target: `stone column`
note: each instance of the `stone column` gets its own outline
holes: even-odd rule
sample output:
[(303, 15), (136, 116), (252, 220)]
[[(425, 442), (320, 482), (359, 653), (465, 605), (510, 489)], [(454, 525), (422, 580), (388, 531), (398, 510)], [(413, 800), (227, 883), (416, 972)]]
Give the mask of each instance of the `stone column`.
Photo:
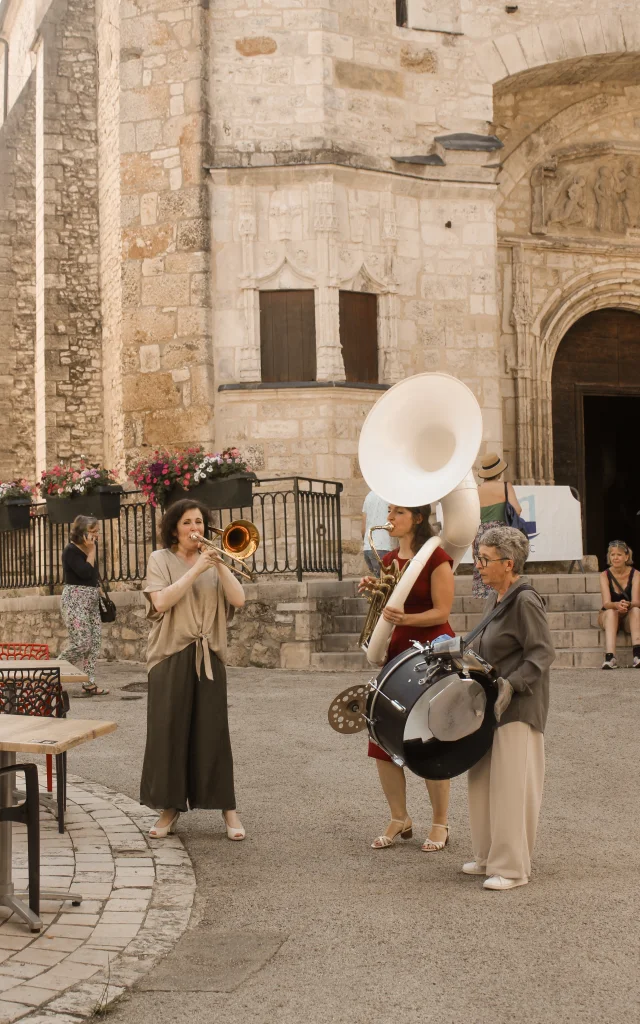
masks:
[(242, 292), (245, 328), (245, 334), (240, 363), (240, 381), (245, 382), (261, 382), (261, 358), (259, 312), (259, 295), (255, 279), (255, 254), (254, 250), (257, 228), (253, 189), (245, 186), (240, 193), (240, 206), (238, 220), (238, 231), (241, 239), (242, 251)]
[(317, 356), (317, 381), (345, 381), (345, 372), (341, 349), (339, 330), (339, 290), (335, 283), (335, 239), (338, 229), (338, 223), (332, 181), (326, 181), (315, 184), (315, 209), (314, 226), (317, 238), (316, 340)]
[(511, 320), (516, 332), (516, 358), (510, 369), (514, 377), (516, 394), (517, 482), (521, 484), (531, 484), (535, 483), (533, 463), (533, 454), (536, 449), (535, 435), (537, 418), (533, 414), (538, 411), (532, 400), (532, 381), (530, 327), (533, 320), (533, 313), (530, 294), (530, 280), (529, 269), (524, 262), (523, 249), (520, 247), (513, 250), (512, 274), (513, 278), (513, 301)]

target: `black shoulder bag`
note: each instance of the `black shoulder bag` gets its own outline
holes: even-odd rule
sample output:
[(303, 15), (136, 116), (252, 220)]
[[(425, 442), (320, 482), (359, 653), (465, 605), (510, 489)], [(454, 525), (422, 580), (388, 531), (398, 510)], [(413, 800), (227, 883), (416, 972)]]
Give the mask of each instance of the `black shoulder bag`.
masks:
[(508, 526), (518, 530), (528, 539), (527, 523), (517, 511), (513, 505), (509, 500), (508, 493), (508, 484), (504, 483), (505, 493), (505, 521)]
[(109, 596), (109, 589), (107, 581), (99, 580), (99, 604), (101, 621), (109, 623), (115, 621), (117, 613), (116, 605)]

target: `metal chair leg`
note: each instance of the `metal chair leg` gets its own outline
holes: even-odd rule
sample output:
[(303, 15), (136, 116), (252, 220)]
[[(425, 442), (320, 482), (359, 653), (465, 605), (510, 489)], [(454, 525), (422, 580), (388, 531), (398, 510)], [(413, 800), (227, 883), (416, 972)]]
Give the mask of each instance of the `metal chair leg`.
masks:
[(65, 821), (65, 787), (64, 754), (56, 754), (56, 780), (58, 829), (59, 833), (64, 833)]
[[(32, 931), (39, 931), (41, 927), (39, 915), (40, 893), (40, 847), (38, 770), (34, 763), (5, 765), (0, 768), (0, 777), (19, 771), (24, 772), (26, 797), (24, 802), (16, 806), (1, 806), (0, 811), (0, 820), (3, 824), (3, 862), (7, 861), (8, 876), (3, 882), (0, 904), (8, 907), (26, 921)], [(11, 826), (14, 821), (27, 825), (29, 895), (29, 904), (28, 908), (14, 891), (11, 879), (11, 859), (12, 841)], [(9, 789), (5, 784), (5, 799)]]

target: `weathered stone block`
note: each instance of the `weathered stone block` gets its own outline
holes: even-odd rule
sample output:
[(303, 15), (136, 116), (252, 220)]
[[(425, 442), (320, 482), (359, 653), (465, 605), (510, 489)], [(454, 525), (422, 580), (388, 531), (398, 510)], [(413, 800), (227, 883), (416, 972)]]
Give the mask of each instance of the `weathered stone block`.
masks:
[(385, 70), (343, 60), (336, 60), (334, 65), (337, 84), (343, 88), (371, 91), (389, 96), (402, 97), (404, 93), (404, 84), (402, 76), (397, 72)]
[(303, 642), (286, 643), (281, 646), (280, 653), (280, 667), (284, 669), (298, 669), (305, 670), (310, 669), (312, 649), (310, 642)]
[(257, 36), (255, 37), (246, 37), (241, 39), (237, 39), (235, 43), (236, 50), (243, 56), (250, 57), (275, 53), (277, 49), (277, 44), (274, 39), (266, 36)]

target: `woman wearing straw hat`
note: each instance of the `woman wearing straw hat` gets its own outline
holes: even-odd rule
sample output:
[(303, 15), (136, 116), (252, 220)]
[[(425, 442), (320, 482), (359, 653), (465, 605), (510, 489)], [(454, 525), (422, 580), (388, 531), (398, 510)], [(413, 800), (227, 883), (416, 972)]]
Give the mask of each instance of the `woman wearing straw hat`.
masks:
[(490, 595), (492, 589), (484, 584), (475, 565), (478, 555), (478, 549), (484, 534), (493, 527), (504, 526), (506, 522), (505, 511), (507, 500), (511, 503), (517, 512), (521, 514), (521, 507), (517, 499), (512, 483), (502, 481), (502, 476), (508, 464), (494, 451), (483, 455), (478, 475), (481, 479), (478, 489), (480, 502), (481, 522), (473, 546), (474, 561), (473, 582), (473, 596), (484, 599)]

